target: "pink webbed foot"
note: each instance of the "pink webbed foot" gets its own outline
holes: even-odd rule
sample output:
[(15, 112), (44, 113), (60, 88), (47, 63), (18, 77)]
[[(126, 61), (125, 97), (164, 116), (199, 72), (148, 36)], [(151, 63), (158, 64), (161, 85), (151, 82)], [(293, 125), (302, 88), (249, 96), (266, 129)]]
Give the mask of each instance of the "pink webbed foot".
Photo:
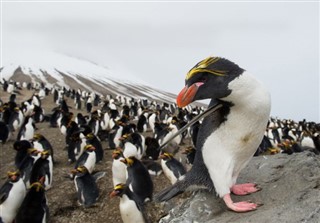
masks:
[(255, 184), (253, 183), (245, 183), (247, 184), (242, 184), (234, 185), (231, 189), (232, 193), (236, 195), (246, 195), (257, 192), (261, 190), (262, 189)]
[(256, 204), (248, 201), (238, 202), (234, 203), (231, 198), (230, 194), (226, 194), (223, 198), (224, 201), (228, 208), (232, 210), (232, 211), (239, 212), (247, 212), (256, 210), (262, 204)]

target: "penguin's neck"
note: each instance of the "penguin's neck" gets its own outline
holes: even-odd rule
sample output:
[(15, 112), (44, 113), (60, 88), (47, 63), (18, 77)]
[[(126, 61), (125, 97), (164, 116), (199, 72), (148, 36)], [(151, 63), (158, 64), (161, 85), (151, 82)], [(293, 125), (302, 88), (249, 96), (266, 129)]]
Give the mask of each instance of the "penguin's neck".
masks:
[(230, 82), (228, 86), (231, 91), (230, 95), (226, 97), (221, 99), (221, 100), (229, 102), (233, 105), (231, 109), (237, 112), (242, 113), (248, 118), (252, 118), (250, 115), (258, 116), (263, 119), (268, 119), (270, 114), (270, 109), (271, 105), (269, 92), (265, 88), (263, 85), (252, 76), (246, 72), (244, 73)]

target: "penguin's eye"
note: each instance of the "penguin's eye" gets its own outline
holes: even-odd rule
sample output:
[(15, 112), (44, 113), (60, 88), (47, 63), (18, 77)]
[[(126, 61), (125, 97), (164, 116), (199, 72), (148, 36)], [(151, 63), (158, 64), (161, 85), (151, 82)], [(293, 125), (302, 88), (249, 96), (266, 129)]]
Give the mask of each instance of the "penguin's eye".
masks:
[(199, 78), (199, 82), (206, 82), (208, 78), (205, 76), (203, 76)]

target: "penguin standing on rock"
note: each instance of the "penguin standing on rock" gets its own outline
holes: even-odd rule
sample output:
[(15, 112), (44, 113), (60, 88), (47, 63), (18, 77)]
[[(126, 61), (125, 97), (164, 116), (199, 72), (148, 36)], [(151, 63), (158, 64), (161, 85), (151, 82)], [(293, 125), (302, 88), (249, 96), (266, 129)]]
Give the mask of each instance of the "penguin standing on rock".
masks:
[(252, 183), (242, 184), (235, 184), (240, 172), (249, 162), (262, 140), (268, 121), (270, 113), (270, 95), (263, 85), (247, 72), (234, 63), (226, 59), (217, 57), (209, 57), (195, 65), (188, 73), (185, 80), (185, 86), (179, 94), (177, 98), (177, 105), (182, 108), (194, 101), (204, 99), (211, 99), (209, 106), (217, 108), (211, 114), (204, 118), (199, 130), (196, 148), (197, 150), (192, 168), (181, 181), (177, 181), (175, 184), (161, 192), (156, 196), (157, 200), (162, 201), (168, 200), (184, 191), (191, 186), (205, 186), (211, 191), (215, 190), (216, 194), (223, 199), (227, 207), (236, 212), (247, 212), (257, 209), (259, 205), (248, 201), (238, 202), (233, 202), (230, 194), (241, 195), (245, 195), (259, 191), (261, 189), (257, 185)]
[(0, 222), (7, 223), (11, 223), (14, 219), (20, 206), (23, 201), (23, 200), (26, 195), (26, 187), (20, 175), (19, 171), (16, 171), (12, 172), (8, 172), (8, 179), (3, 185), (0, 189)]

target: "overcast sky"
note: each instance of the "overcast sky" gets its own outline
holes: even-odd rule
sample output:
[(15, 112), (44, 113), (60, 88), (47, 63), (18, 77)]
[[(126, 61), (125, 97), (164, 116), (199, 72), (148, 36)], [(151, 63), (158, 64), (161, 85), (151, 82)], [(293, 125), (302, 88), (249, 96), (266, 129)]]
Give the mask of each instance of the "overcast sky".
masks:
[(292, 118), (298, 120), (320, 121), (319, 70), (319, 2), (235, 2), (135, 2), (71, 2), (67, 3), (50, 1), (50, 2), (2, 1), (1, 6), (1, 63), (5, 57), (10, 58), (15, 53), (37, 48), (46, 49), (86, 59), (105, 66), (132, 73), (154, 86), (177, 94), (183, 88), (186, 72), (199, 61), (209, 56), (221, 56), (235, 62), (261, 80), (272, 93), (272, 115), (282, 118)]

